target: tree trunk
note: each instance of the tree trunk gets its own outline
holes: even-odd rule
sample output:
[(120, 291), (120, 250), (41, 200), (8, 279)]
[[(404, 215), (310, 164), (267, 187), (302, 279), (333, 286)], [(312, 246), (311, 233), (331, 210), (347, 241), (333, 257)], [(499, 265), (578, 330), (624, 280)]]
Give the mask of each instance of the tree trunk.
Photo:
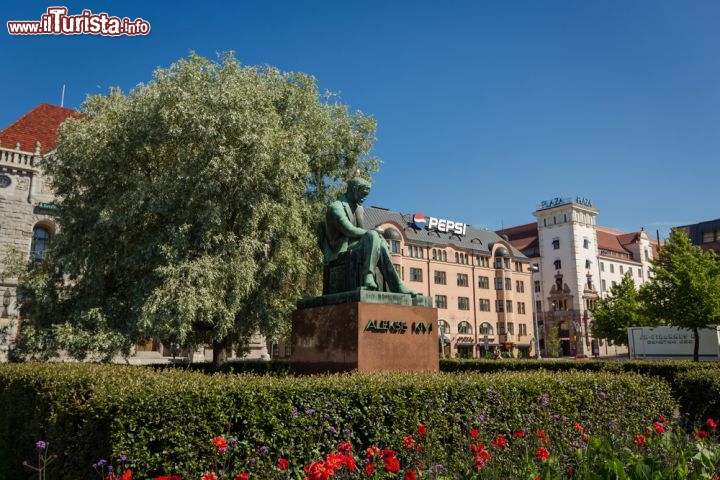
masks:
[(699, 344), (700, 338), (699, 334), (699, 330), (696, 326), (696, 328), (694, 328), (694, 340), (693, 361), (695, 362), (699, 362)]
[(219, 371), (227, 362), (228, 340), (227, 336), (219, 341), (213, 341), (213, 371)]

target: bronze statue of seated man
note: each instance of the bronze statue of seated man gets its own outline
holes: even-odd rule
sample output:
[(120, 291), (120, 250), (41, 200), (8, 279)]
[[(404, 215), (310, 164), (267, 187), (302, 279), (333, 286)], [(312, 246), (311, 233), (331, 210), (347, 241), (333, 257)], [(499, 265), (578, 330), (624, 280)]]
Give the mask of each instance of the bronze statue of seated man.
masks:
[(336, 259), (342, 252), (354, 251), (360, 254), (361, 263), (360, 268), (361, 273), (360, 288), (370, 290), (378, 290), (378, 284), (375, 275), (375, 269), (378, 268), (391, 292), (416, 296), (415, 292), (411, 291), (402, 281), (392, 263), (392, 259), (387, 242), (378, 231), (365, 229), (363, 225), (363, 209), (362, 204), (369, 193), (371, 184), (358, 176), (347, 182), (346, 193), (330, 204), (326, 212), (325, 220), (320, 229), (320, 240), (325, 265)]

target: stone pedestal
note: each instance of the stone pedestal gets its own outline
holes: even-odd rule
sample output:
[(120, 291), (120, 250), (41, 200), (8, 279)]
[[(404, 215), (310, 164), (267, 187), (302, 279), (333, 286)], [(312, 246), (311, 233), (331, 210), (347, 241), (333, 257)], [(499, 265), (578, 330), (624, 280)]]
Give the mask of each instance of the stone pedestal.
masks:
[(411, 298), (407, 295), (357, 291), (348, 293), (308, 299), (300, 303), (300, 308), (294, 312), (292, 322), (292, 370), (298, 373), (314, 373), (355, 371), (366, 372), (439, 372), (437, 309), (427, 306), (431, 301), (426, 297)]

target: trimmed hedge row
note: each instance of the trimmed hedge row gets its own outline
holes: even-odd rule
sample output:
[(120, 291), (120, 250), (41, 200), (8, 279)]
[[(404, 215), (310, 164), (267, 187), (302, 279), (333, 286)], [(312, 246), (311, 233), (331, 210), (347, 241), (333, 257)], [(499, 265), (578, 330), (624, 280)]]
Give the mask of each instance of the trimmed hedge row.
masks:
[(675, 382), (678, 393), (679, 410), (687, 415), (690, 424), (697, 423), (704, 423), (709, 418), (717, 419), (720, 418), (720, 368), (714, 371), (702, 370), (688, 370), (677, 375)]
[[(0, 364), (0, 440), (0, 478), (12, 479), (28, 477), (20, 462), (32, 458), (35, 440), (49, 441), (51, 452), (59, 454), (59, 460), (50, 465), (47, 478), (79, 480), (95, 476), (89, 466), (100, 458), (123, 454), (137, 460), (134, 479), (163, 474), (179, 474), (186, 478), (199, 478), (199, 473), (212, 465), (216, 451), (209, 440), (216, 435), (236, 437), (248, 463), (262, 445), (276, 457), (280, 454), (306, 464), (332, 450), (340, 441), (351, 437), (354, 446), (396, 445), (420, 423), (427, 425), (426, 452), (452, 470), (470, 427), (510, 433), (534, 423), (560, 435), (570, 422), (581, 421), (589, 433), (603, 433), (610, 425), (620, 434), (630, 435), (660, 415), (670, 416), (676, 406), (666, 381), (639, 375), (617, 375), (606, 372), (501, 372), (482, 376), (472, 372), (430, 375), (363, 374), (280, 378), (270, 376), (217, 374), (212, 376), (181, 370), (158, 371), (142, 367), (77, 364)], [(302, 465), (297, 464), (293, 473), (298, 476)]]

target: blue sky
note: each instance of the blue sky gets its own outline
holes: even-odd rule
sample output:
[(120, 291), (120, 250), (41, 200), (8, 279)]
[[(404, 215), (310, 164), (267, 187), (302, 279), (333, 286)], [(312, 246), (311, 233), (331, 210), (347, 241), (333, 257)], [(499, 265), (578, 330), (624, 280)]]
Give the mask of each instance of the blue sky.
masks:
[[(337, 92), (343, 102), (376, 118), (378, 125), (374, 153), (383, 160), (367, 203), (409, 213), (417, 212), (492, 229), (533, 222), (532, 213), (541, 201), (557, 197), (588, 197), (599, 211), (599, 224), (626, 231), (646, 230), (666, 236), (668, 227), (719, 218), (716, 198), (720, 177), (720, 3), (715, 0), (638, 0), (334, 1), (259, 1), (175, 3), (128, 1), (41, 2), (29, 0), (1, 5), (0, 129), (5, 127), (42, 101), (59, 105), (65, 84), (64, 106), (78, 108), (87, 95), (104, 94), (114, 85), (126, 92), (151, 78), (154, 68), (167, 66), (194, 51), (209, 58), (230, 50), (246, 65), (270, 64), (286, 71), (302, 71), (315, 76), (321, 88)], [(64, 5), (72, 16), (85, 10), (149, 22), (152, 30), (148, 36), (122, 37), (43, 35), (8, 35), (5, 21), (39, 20), (49, 6)]]

